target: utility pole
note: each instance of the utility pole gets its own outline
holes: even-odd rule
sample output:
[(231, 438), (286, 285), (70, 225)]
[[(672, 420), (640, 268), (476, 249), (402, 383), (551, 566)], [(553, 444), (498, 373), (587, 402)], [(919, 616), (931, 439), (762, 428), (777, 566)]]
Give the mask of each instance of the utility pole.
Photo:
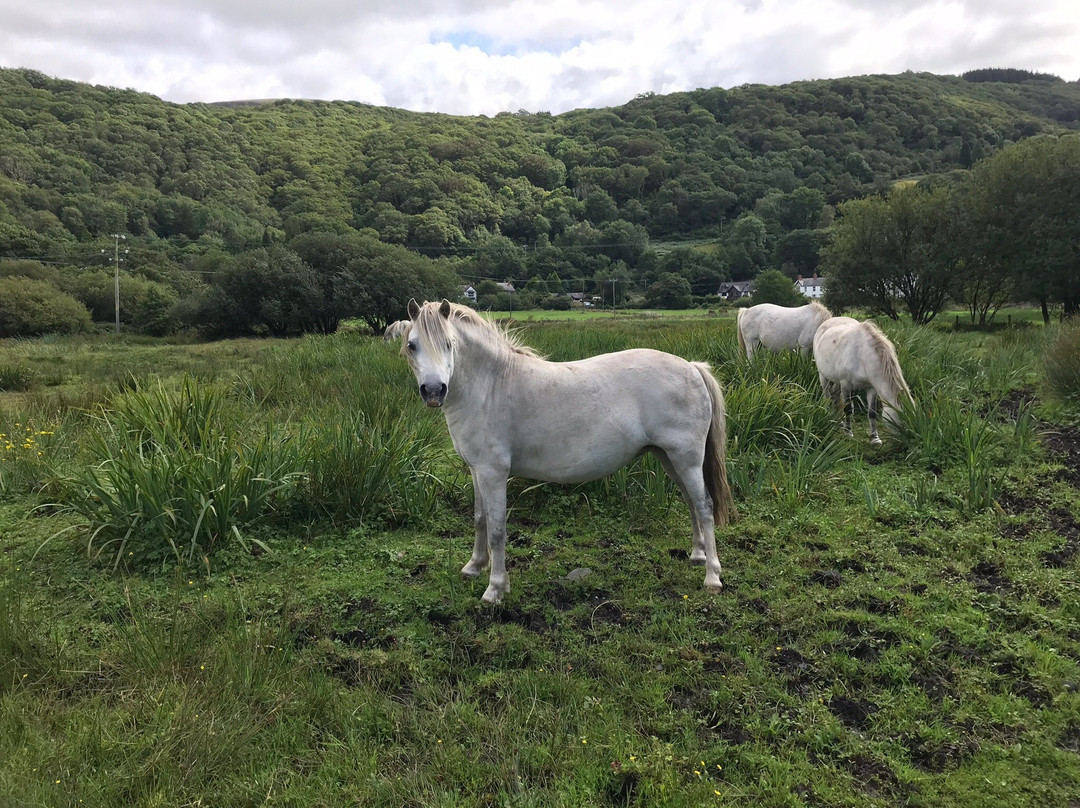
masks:
[(616, 314), (616, 279), (613, 277), (611, 281), (612, 285), (612, 292), (613, 314), (613, 318)]
[[(114, 240), (114, 285), (115, 307), (115, 330), (118, 335), (120, 332), (120, 288), (119, 269), (120, 261), (119, 240), (126, 240), (126, 235), (113, 233), (111, 236)], [(124, 254), (128, 254), (129, 250), (125, 247)], [(106, 250), (102, 249), (102, 254), (106, 254)]]

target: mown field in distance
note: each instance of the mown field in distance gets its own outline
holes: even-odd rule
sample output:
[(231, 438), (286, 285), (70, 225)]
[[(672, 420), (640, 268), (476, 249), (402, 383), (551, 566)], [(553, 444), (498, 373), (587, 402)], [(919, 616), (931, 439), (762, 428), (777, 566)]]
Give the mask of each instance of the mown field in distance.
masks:
[(247, 805), (526, 806), (1068, 806), (1080, 795), (1080, 599), (1076, 598), (1080, 536), (1080, 434), (1042, 386), (1041, 356), (1054, 328), (959, 334), (886, 323), (919, 404), (880, 450), (867, 446), (865, 417), (847, 440), (819, 392), (811, 361), (792, 355), (738, 359), (731, 319), (603, 318), (581, 323), (518, 321), (527, 342), (558, 361), (642, 344), (712, 362), (729, 398), (730, 474), (742, 520), (717, 532), (726, 590), (717, 597), (701, 591), (701, 569), (688, 565), (689, 518), (674, 489), (654, 464), (644, 461), (607, 480), (574, 488), (511, 482), (508, 553), (512, 589), (501, 608), (478, 602), (486, 582), (460, 580), (471, 545), (471, 491), (466, 470), (452, 453), (441, 416), (422, 407), (402, 357), (378, 338), (351, 336), (184, 345), (106, 337), (7, 342), (0, 346), (0, 366), (30, 369), (30, 389), (0, 397), (0, 549), (0, 804), (15, 806)]

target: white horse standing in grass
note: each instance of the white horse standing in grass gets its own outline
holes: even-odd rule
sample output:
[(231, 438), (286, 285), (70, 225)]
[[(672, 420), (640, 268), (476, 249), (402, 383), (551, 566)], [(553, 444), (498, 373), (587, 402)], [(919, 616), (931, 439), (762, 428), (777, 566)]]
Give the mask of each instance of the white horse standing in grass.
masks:
[(897, 411), (903, 397), (913, 403), (914, 399), (905, 380), (892, 342), (871, 322), (861, 322), (849, 317), (832, 317), (818, 327), (813, 342), (813, 352), (823, 390), (844, 411), (844, 427), (848, 437), (852, 435), (851, 421), (852, 395), (854, 391), (866, 391), (871, 445), (882, 445), (877, 429), (877, 409), (879, 398), (883, 403), (883, 417), (891, 423), (897, 423)]
[(737, 330), (739, 347), (750, 359), (759, 344), (776, 353), (783, 350), (811, 351), (815, 333), (819, 325), (832, 316), (826, 307), (815, 301), (801, 307), (787, 307), (766, 303), (739, 310), (737, 317)]
[(497, 604), (509, 589), (505, 558), (507, 480), (510, 475), (565, 484), (581, 483), (610, 475), (647, 450), (656, 455), (669, 475), (676, 481), (689, 505), (693, 526), (692, 562), (706, 565), (704, 588), (718, 593), (722, 588), (713, 524), (726, 525), (734, 509), (726, 472), (726, 426), (723, 394), (708, 365), (654, 350), (636, 349), (565, 363), (548, 362), (469, 308), (445, 301), (409, 304), (411, 326), (402, 348), (419, 385), (419, 394), (429, 407), (442, 408), (455, 449), (470, 467), (474, 490), (475, 542), (470, 560), (460, 572), (474, 578), (491, 562), (489, 584), (482, 599)]
[(402, 337), (408, 331), (410, 324), (410, 320), (399, 320), (388, 325), (384, 332), (383, 338), (386, 343)]

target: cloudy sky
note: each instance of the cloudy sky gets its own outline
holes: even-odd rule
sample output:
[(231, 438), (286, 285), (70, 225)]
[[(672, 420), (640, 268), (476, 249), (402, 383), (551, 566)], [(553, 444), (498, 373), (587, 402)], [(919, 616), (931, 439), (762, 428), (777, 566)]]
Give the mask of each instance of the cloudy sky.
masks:
[(748, 83), (782, 84), (797, 80), (910, 70), (952, 74), (979, 67), (1015, 67), (1054, 73), (1070, 81), (1080, 79), (1080, 9), (1075, 0), (979, 0), (932, 2), (917, 0), (691, 0), (173, 0), (0, 0), (0, 66), (33, 68), (51, 76), (145, 91), (176, 103), (284, 97), (356, 101), (415, 110), (469, 115), (521, 110), (560, 113), (574, 108), (619, 105), (644, 92), (658, 93)]

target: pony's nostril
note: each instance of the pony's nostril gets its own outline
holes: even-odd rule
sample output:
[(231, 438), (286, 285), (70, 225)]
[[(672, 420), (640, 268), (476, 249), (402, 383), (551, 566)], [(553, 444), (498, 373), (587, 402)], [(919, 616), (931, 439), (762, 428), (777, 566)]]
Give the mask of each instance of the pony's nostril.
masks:
[(440, 397), (445, 397), (447, 390), (447, 385), (443, 382), (440, 386)]
[(426, 398), (427, 396), (427, 390), (426, 385), (422, 384), (421, 384), (419, 388), (419, 390), (421, 397)]

